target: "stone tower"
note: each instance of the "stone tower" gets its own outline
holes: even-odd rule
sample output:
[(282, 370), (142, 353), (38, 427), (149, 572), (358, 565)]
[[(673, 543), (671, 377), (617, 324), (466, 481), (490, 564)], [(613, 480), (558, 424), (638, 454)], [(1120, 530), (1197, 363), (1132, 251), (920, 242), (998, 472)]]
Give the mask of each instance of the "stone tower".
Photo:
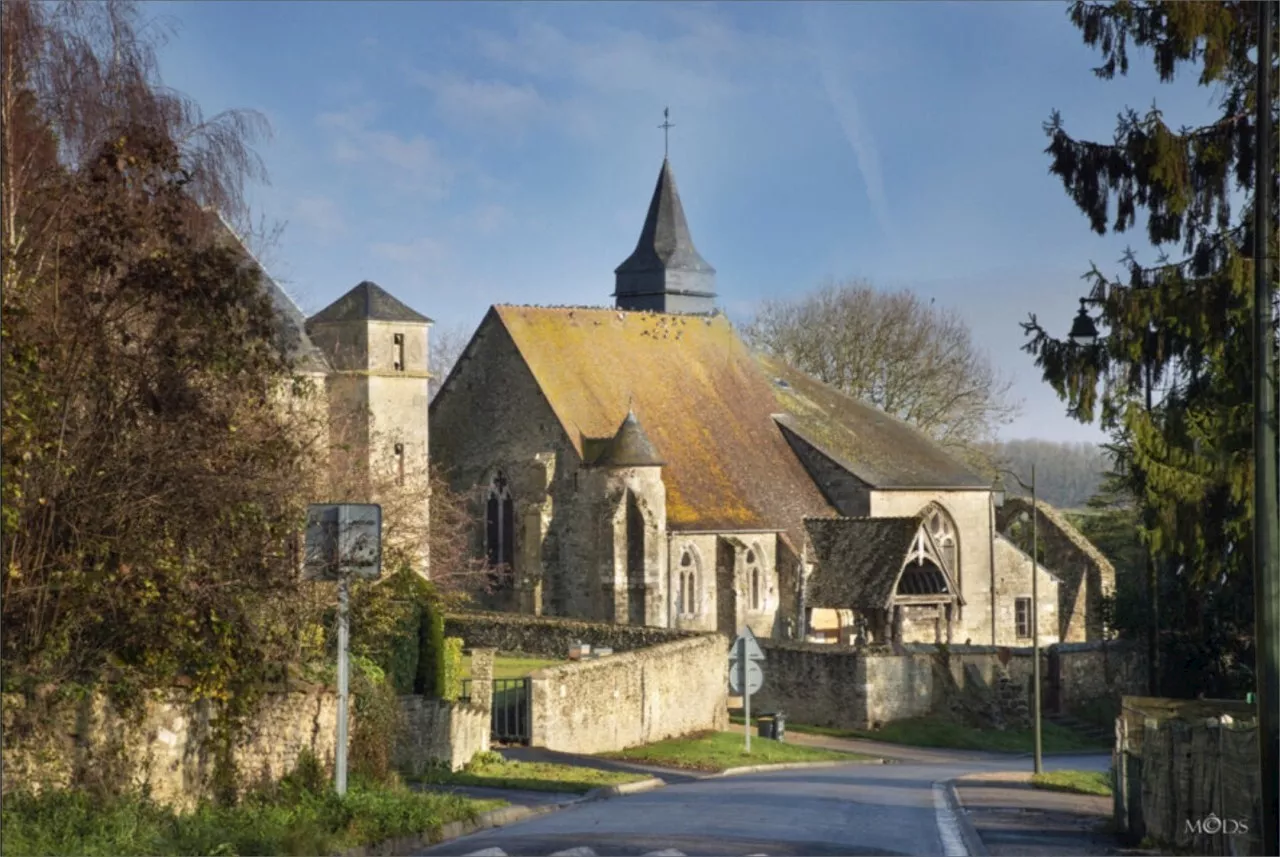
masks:
[[(397, 532), (414, 534), (415, 552), (420, 558), (419, 572), (426, 575), (428, 559), (424, 535), (429, 512), (424, 486), (428, 471), (428, 336), (432, 320), (405, 305), (376, 284), (366, 280), (306, 321), (306, 330), (313, 343), (328, 356), (332, 369), (326, 381), (333, 443), (348, 446), (347, 456), (335, 459), (335, 468), (373, 485), (409, 485), (408, 497), (422, 496), (413, 509), (384, 508), (384, 529), (391, 538)], [(398, 514), (414, 517), (401, 526), (387, 519)], [(351, 498), (332, 498), (335, 502)]]
[(601, 538), (605, 550), (599, 552), (603, 564), (599, 576), (603, 609), (601, 618), (619, 623), (656, 626), (666, 625), (667, 618), (665, 606), (667, 553), (666, 544), (666, 493), (662, 475), (663, 463), (633, 412), (629, 411), (613, 438), (593, 442), (590, 446), (590, 476), (586, 488), (604, 503)]
[(615, 270), (615, 296), (617, 309), (646, 310), (664, 313), (707, 314), (715, 312), (715, 270), (700, 256), (692, 240), (669, 161), (664, 159), (638, 244), (631, 256)]

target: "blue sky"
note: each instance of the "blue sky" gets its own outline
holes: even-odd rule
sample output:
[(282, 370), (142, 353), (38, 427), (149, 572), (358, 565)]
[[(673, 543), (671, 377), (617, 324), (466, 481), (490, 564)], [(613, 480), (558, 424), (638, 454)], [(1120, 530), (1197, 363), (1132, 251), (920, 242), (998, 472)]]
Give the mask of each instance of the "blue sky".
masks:
[(197, 99), (208, 114), (237, 106), (265, 113), (275, 136), (259, 146), (271, 183), (252, 192), (256, 213), (286, 226), (266, 263), (310, 314), (364, 279), (373, 279), (444, 327), (473, 329), (491, 303), (608, 304), (613, 270), (634, 247), (662, 157), (662, 109), (671, 108), (671, 158), (697, 248), (717, 268), (721, 305), (740, 321), (763, 299), (800, 294), (831, 278), (865, 278), (884, 289), (906, 287), (962, 312), (996, 364), (1015, 379), (1024, 414), (1003, 436), (1098, 441), (1099, 430), (1072, 422), (1023, 351), (1020, 323), (1031, 312), (1066, 333), (1091, 260), (1113, 270), (1127, 243), (1145, 250), (1141, 235), (1097, 237), (1049, 173), (1042, 124), (1057, 107), (1074, 134), (1107, 140), (1119, 110), (1158, 103), (1175, 126), (1211, 116), (1211, 94), (1188, 79), (1161, 86), (1142, 57), (1129, 80), (1103, 83), (1089, 71), (1097, 63), (1059, 2), (901, 3), (359, 3), (354, 2), (156, 2), (145, 10), (176, 30), (161, 56), (165, 82)]

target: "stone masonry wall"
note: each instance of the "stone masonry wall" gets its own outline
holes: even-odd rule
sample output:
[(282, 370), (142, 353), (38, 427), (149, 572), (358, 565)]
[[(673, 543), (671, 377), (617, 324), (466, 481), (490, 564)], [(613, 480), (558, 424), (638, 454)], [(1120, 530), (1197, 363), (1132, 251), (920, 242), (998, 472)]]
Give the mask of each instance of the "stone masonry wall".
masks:
[[(766, 655), (764, 685), (752, 699), (753, 711), (784, 711), (793, 722), (834, 728), (865, 729), (892, 721), (944, 711), (949, 688), (938, 684), (936, 648), (930, 645), (908, 645), (900, 656), (887, 650), (833, 645), (790, 643), (763, 639), (759, 641)], [(1141, 691), (1145, 675), (1141, 652), (1129, 643), (1053, 645), (1042, 649), (1041, 678), (1045, 713), (1069, 712), (1091, 701)], [(985, 646), (951, 646), (948, 651), (950, 688), (980, 694), (994, 691), (1003, 676), (1029, 698), (1032, 674), (1032, 650)]]
[(699, 638), (706, 635), (695, 632), (651, 627), (632, 626), (516, 614), (470, 612), (452, 614), (446, 617), (446, 635), (462, 638), (468, 647), (490, 647), (502, 652), (516, 652), (546, 657), (567, 658), (570, 647), (577, 642), (586, 642), (595, 647), (610, 647), (616, 653), (627, 652), (677, 640)]
[[(153, 798), (160, 803), (186, 809), (210, 793), (214, 765), (205, 745), (218, 709), (207, 702), (192, 703), (187, 692), (176, 690), (148, 699), (138, 716), (123, 716), (101, 695), (88, 696), (35, 711), (23, 711), (29, 703), (20, 695), (4, 695), (3, 791), (64, 787), (117, 775), (126, 783), (149, 788)], [(309, 750), (324, 764), (331, 767), (336, 750), (337, 695), (327, 689), (311, 688), (266, 695), (234, 748), (233, 758), (242, 788), (278, 779), (292, 770), (302, 750)]]
[(603, 753), (706, 730), (721, 730), (727, 727), (727, 656), (729, 641), (720, 634), (704, 634), (593, 660), (566, 664), (535, 671), (531, 676), (530, 745), (568, 753)]
[(399, 698), (405, 717), (404, 730), (393, 755), (395, 768), (408, 775), (419, 775), (433, 765), (442, 764), (454, 772), (466, 765), (476, 753), (490, 750), (491, 707), (487, 705), (466, 704), (414, 695)]

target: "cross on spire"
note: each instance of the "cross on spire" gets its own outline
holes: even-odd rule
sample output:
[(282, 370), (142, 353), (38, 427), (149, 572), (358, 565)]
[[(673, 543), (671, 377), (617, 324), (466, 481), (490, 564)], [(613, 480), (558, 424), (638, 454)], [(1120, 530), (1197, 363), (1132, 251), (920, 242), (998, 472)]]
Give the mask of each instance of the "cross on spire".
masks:
[(658, 127), (664, 131), (664, 159), (669, 155), (669, 129), (676, 126), (669, 122), (669, 107), (664, 108), (664, 123)]

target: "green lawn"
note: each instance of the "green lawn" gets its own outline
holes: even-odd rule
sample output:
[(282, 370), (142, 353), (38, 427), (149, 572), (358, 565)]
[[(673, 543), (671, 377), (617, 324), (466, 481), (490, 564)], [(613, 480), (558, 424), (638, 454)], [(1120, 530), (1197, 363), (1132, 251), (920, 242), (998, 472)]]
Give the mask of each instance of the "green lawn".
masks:
[(436, 839), (444, 823), (467, 819), (506, 804), (502, 801), (478, 801), (448, 794), (415, 792), (407, 788), (368, 787), (353, 782), (344, 800), (328, 789), (318, 794), (302, 789), (265, 796), (249, 796), (232, 809), (207, 805), (181, 815), (136, 795), (106, 800), (77, 791), (50, 791), (37, 796), (26, 794), (6, 795), (2, 813), (5, 856), (70, 854), (100, 857), (115, 855), (324, 855), (404, 836), (426, 835)]
[(709, 732), (678, 739), (672, 739), (608, 754), (602, 754), (603, 757), (659, 766), (711, 772), (719, 772), (729, 768), (765, 764), (842, 761), (847, 762), (867, 761), (873, 757), (794, 745), (752, 736), (750, 755), (744, 751), (744, 737), (741, 731)]
[(648, 779), (647, 775), (628, 772), (602, 770), (580, 766), (514, 761), (505, 761), (493, 754), (476, 760), (462, 771), (432, 773), (421, 779), (423, 783), (473, 786), (573, 793), (584, 793), (596, 788), (634, 782)]
[[(499, 655), (495, 657), (494, 668), (494, 679), (517, 678), (522, 678), (541, 668), (560, 665), (566, 662), (565, 660), (542, 658), (520, 655)], [(468, 657), (463, 660), (462, 679), (471, 679), (471, 659)]]
[(1042, 789), (1108, 797), (1113, 793), (1110, 772), (1067, 770), (1034, 774), (1031, 781), (1033, 786)]
[[(980, 730), (937, 717), (921, 717), (890, 722), (878, 730), (852, 730), (787, 723), (785, 728), (791, 732), (838, 737), (863, 739), (914, 746), (954, 749), (968, 749), (998, 752), (1032, 752), (1034, 747), (1033, 731), (1029, 729), (1004, 731)], [(1086, 737), (1046, 720), (1042, 725), (1042, 750), (1046, 752), (1076, 752), (1103, 751), (1110, 748), (1098, 745)], [(731, 715), (731, 722), (742, 724), (741, 715)]]

